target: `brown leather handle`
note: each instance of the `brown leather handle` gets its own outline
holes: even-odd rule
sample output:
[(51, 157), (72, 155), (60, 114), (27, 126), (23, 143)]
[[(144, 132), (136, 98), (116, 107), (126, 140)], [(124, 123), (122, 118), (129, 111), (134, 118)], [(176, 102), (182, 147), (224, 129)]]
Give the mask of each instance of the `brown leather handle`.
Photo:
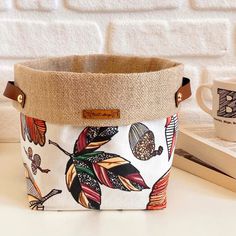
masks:
[(8, 81), (8, 83), (7, 84), (4, 92), (3, 95), (8, 98), (18, 102), (22, 107), (23, 108), (25, 103), (25, 99), (26, 97), (24, 93), (21, 89), (16, 86), (15, 87), (14, 81)]
[(175, 97), (176, 107), (178, 107), (180, 103), (188, 98), (192, 95), (190, 83), (190, 79), (189, 79), (185, 77), (183, 77), (182, 85), (177, 91), (175, 94)]

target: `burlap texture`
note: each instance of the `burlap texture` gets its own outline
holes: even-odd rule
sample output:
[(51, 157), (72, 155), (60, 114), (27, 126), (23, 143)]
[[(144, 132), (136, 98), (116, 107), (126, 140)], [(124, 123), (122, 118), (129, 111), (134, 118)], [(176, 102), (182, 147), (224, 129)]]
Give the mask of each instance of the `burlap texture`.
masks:
[[(15, 83), (26, 95), (26, 101), (23, 109), (17, 102), (13, 102), (15, 107), (26, 115), (44, 120), (51, 123), (70, 124), (78, 126), (93, 126), (128, 125), (139, 121), (152, 120), (169, 116), (179, 111), (175, 104), (175, 93), (181, 85), (183, 74), (183, 66), (182, 64), (158, 58), (148, 58), (123, 56), (101, 55), (75, 56), (40, 59), (14, 65), (15, 67)], [(105, 120), (95, 119), (84, 119), (81, 112), (85, 109), (120, 109), (120, 119), (111, 119)]]

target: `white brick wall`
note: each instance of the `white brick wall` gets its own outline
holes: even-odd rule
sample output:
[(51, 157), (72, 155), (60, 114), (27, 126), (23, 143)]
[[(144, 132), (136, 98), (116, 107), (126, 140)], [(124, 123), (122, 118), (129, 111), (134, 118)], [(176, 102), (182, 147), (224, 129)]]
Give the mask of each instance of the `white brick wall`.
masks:
[(0, 55), (11, 58), (29, 57), (56, 56), (68, 54), (78, 54), (100, 52), (100, 50), (102, 43), (100, 32), (96, 23), (92, 23), (84, 21), (82, 22), (78, 21), (50, 22), (36, 21), (10, 20), (2, 20), (0, 23)]
[[(236, 0), (138, 0), (121, 0), (117, 1), (105, 0), (0, 0), (0, 93), (2, 93), (7, 80), (11, 80), (13, 76), (13, 64), (19, 61), (43, 56), (96, 53), (118, 53), (142, 55), (164, 56), (185, 63), (185, 75), (192, 78), (193, 93), (200, 83), (211, 82), (214, 78), (236, 76)], [(0, 141), (14, 141), (18, 139), (17, 124), (18, 118), (9, 101), (0, 94)], [(181, 114), (182, 122), (209, 122), (209, 117), (198, 109), (194, 97), (183, 105)], [(210, 95), (206, 92), (206, 98), (210, 99)]]
[(166, 22), (168, 21), (134, 21), (130, 22), (124, 21), (111, 23), (110, 27), (109, 50), (110, 53), (124, 53), (146, 55), (175, 56), (223, 56), (226, 52), (228, 48), (228, 23), (224, 20), (214, 20), (211, 19), (207, 20), (183, 20)]
[(57, 5), (57, 0), (16, 0), (16, 7), (23, 10), (35, 10), (50, 11), (56, 9)]
[(134, 11), (151, 10), (155, 10), (168, 9), (177, 8), (179, 5), (179, 1), (175, 0), (143, 0), (121, 0), (117, 1), (107, 0), (66, 0), (66, 3), (69, 8), (81, 11)]
[(192, 0), (193, 5), (196, 9), (205, 10), (209, 9), (214, 10), (229, 10), (236, 9), (236, 1), (234, 0)]

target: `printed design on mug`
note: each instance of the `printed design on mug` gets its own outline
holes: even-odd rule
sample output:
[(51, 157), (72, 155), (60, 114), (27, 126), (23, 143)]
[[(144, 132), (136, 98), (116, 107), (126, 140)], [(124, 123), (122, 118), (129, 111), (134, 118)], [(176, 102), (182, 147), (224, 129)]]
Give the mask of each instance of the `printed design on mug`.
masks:
[(149, 210), (158, 210), (166, 208), (167, 200), (166, 194), (167, 190), (168, 182), (170, 174), (170, 168), (157, 182), (153, 185), (152, 190), (149, 196), (149, 202), (147, 205), (146, 209)]
[(61, 148), (58, 144), (50, 140), (49, 139), (49, 144), (55, 145), (57, 147), (66, 154), (70, 158), (67, 164), (65, 173), (66, 177), (66, 184), (74, 199), (81, 205), (86, 208), (93, 209), (100, 209), (101, 201), (101, 194), (100, 183), (110, 188), (126, 191), (139, 191), (149, 188), (144, 181), (138, 170), (127, 160), (116, 154), (111, 153), (107, 153), (103, 151), (95, 151), (103, 145), (110, 141), (113, 136), (118, 132), (118, 127), (86, 127), (80, 134), (75, 143), (73, 153), (70, 153)]
[(217, 112), (217, 116), (227, 118), (236, 118), (236, 92), (224, 89), (219, 88), (218, 87), (217, 92), (219, 95), (219, 109)]
[(41, 171), (43, 173), (47, 173), (51, 170), (48, 169), (45, 169), (41, 168), (41, 159), (40, 155), (36, 154), (33, 154), (33, 151), (31, 147), (28, 147), (28, 150), (25, 149), (25, 146), (24, 149), (25, 153), (30, 161), (31, 161), (31, 169), (34, 175), (38, 174), (37, 173), (37, 170)]
[(25, 142), (27, 136), (29, 142), (33, 142), (35, 145), (39, 144), (40, 146), (44, 146), (46, 140), (45, 136), (47, 128), (46, 127), (46, 123), (45, 121), (34, 118), (29, 117), (21, 113), (20, 115), (21, 127), (21, 131), (22, 137)]
[(177, 133), (178, 127), (178, 116), (179, 115), (175, 114), (174, 115), (167, 118), (165, 128), (165, 133), (167, 146), (168, 152), (168, 160), (170, 160), (174, 150), (175, 146)]
[(51, 190), (48, 194), (43, 197), (40, 190), (33, 177), (26, 163), (24, 163), (25, 170), (26, 170), (25, 174), (27, 183), (27, 192), (29, 203), (30, 208), (34, 210), (44, 210), (44, 202), (55, 195), (59, 194), (63, 191), (56, 189)]
[(158, 150), (155, 150), (155, 138), (153, 132), (146, 126), (142, 123), (136, 123), (131, 125), (129, 132), (129, 139), (130, 147), (134, 156), (138, 159), (144, 161), (148, 160), (153, 157), (159, 155), (161, 155), (163, 151), (163, 147), (161, 146), (158, 147)]

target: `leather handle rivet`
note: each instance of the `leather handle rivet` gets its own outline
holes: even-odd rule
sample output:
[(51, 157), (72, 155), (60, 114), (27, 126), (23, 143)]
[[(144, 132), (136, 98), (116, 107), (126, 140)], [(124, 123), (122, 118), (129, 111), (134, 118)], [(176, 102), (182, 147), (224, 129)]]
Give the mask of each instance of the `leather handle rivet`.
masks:
[(191, 96), (191, 91), (190, 80), (188, 78), (184, 77), (183, 76), (182, 84), (180, 88), (179, 88), (175, 94), (175, 99), (176, 107), (178, 107), (181, 102), (185, 100)]
[(177, 96), (178, 102), (181, 102), (183, 97), (183, 94), (179, 92)]
[(21, 94), (17, 96), (17, 100), (19, 104), (20, 102), (20, 105), (23, 101), (23, 96)]

